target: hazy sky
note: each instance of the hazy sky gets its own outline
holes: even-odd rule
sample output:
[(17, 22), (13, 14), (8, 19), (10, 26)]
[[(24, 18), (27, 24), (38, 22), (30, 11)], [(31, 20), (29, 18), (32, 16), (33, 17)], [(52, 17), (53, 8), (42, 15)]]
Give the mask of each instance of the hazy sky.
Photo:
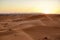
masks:
[(16, 12), (17, 13), (24, 12), (22, 13), (26, 12), (25, 13), (35, 12), (48, 13), (60, 13), (60, 0), (0, 0), (0, 13), (3, 12), (1, 13), (6, 13), (4, 12), (9, 13)]

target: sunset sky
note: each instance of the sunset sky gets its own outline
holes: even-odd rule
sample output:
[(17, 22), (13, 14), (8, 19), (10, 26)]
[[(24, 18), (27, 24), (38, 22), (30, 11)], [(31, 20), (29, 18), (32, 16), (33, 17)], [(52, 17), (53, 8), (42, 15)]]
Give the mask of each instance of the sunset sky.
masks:
[(60, 0), (0, 0), (0, 13), (37, 13), (35, 12), (40, 13), (60, 13)]

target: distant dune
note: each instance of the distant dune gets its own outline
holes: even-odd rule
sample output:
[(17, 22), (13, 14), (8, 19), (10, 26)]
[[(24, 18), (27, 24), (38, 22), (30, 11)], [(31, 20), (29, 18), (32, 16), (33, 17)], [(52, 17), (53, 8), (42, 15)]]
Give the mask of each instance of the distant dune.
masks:
[(60, 15), (58, 14), (0, 14), (0, 40), (60, 40)]

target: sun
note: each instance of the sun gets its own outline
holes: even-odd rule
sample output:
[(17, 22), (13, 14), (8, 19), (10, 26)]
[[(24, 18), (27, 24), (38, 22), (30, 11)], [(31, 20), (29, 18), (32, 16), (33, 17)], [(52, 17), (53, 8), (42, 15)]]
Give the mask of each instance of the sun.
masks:
[(43, 1), (45, 2), (39, 3), (39, 5), (35, 5), (37, 6), (35, 7), (39, 9), (36, 11), (44, 14), (50, 14), (59, 13), (60, 12), (59, 9), (60, 11), (59, 7), (60, 8), (58, 4), (59, 3), (51, 2), (47, 2)]
[(50, 12), (50, 10), (43, 10), (44, 15), (45, 14), (49, 14)]

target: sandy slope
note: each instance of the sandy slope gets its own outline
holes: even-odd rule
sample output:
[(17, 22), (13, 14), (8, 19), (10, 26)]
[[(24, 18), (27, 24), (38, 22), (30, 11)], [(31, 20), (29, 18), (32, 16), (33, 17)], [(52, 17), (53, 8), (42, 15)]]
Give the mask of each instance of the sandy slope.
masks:
[(49, 38), (45, 40), (60, 40), (59, 37), (60, 39), (60, 15), (47, 15), (41, 14), (43, 15), (37, 14), (21, 14), (19, 15), (3, 15), (5, 16), (1, 15), (0, 16), (0, 40), (44, 40), (45, 37)]

